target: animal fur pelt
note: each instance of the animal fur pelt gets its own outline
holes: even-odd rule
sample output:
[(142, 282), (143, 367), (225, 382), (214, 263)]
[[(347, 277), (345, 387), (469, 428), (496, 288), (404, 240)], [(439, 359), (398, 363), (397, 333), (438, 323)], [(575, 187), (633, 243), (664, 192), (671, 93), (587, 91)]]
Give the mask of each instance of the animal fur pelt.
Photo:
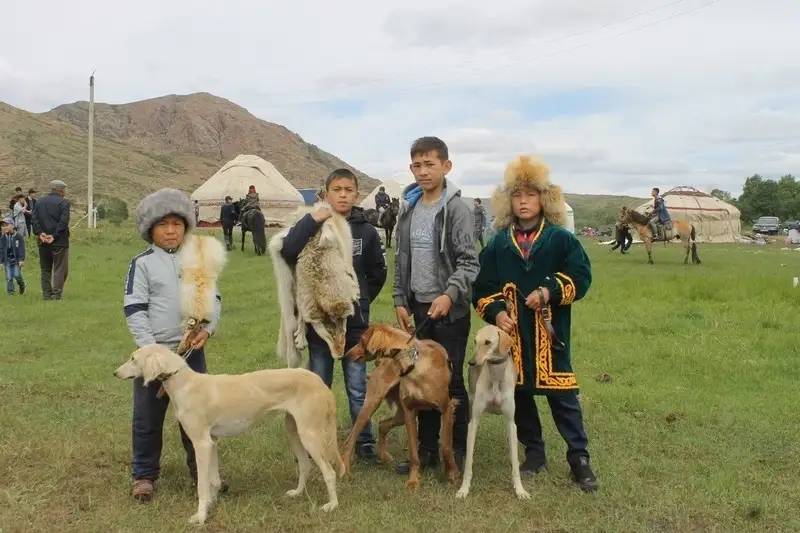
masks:
[(178, 353), (182, 353), (186, 348), (188, 338), (211, 320), (216, 301), (217, 289), (217, 279), (227, 261), (227, 255), (223, 245), (219, 240), (212, 237), (188, 234), (178, 254), (181, 269), (180, 292), (180, 308), (183, 319), (184, 339), (178, 349)]
[[(280, 253), (289, 228), (278, 233), (268, 242), (278, 289), (278, 297), (281, 313), (281, 323), (278, 336), (277, 349), (278, 356), (284, 358), (290, 368), (299, 367), (303, 361), (300, 351), (306, 347), (306, 327), (310, 325), (327, 344), (335, 358), (343, 358), (347, 318), (354, 314), (354, 302), (358, 300), (360, 293), (359, 284), (352, 264), (352, 236), (348, 222), (344, 217), (334, 213), (322, 225), (303, 250), (294, 269), (287, 264)], [(314, 209), (329, 205), (321, 202), (315, 205)]]

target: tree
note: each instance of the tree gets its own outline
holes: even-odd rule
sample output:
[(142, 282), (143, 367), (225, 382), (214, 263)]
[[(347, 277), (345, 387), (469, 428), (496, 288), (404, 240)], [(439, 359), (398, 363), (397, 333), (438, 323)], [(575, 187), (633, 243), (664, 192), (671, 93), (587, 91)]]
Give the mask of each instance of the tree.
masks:
[(710, 194), (710, 195), (723, 201), (730, 203), (734, 200), (731, 194), (727, 191), (719, 189), (713, 189)]
[(112, 197), (105, 201), (105, 217), (111, 222), (116, 225), (118, 225), (125, 220), (127, 220), (129, 215), (126, 202), (119, 198), (115, 197)]
[(742, 218), (746, 221), (753, 221), (762, 216), (776, 216), (783, 220), (794, 220), (800, 217), (800, 183), (790, 174), (784, 175), (777, 181), (770, 179), (765, 179), (758, 174), (754, 174), (745, 180), (742, 194), (736, 203), (742, 214)]

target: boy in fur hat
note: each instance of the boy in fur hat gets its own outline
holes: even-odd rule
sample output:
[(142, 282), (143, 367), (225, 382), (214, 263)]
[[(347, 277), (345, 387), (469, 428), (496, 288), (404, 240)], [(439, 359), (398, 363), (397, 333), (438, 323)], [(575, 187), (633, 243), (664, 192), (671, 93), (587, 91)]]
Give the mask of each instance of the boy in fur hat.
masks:
[[(155, 192), (143, 199), (136, 210), (135, 223), (139, 234), (150, 246), (131, 260), (125, 283), (124, 300), (124, 311), (129, 329), (138, 347), (157, 343), (176, 350), (184, 334), (180, 306), (180, 268), (178, 251), (183, 243), (185, 235), (196, 226), (192, 201), (182, 191), (166, 188)], [(163, 425), (169, 401), (169, 396), (157, 397), (160, 381), (144, 387), (142, 378), (133, 381), (132, 460), (133, 497), (141, 501), (149, 501), (153, 495), (154, 483), (159, 478)], [(192, 351), (187, 360), (188, 366), (197, 372), (206, 373), (204, 347), (209, 337), (214, 333), (221, 312), (221, 300), (218, 293), (212, 319), (191, 341)], [(179, 425), (182, 443), (187, 455), (187, 464), (192, 478), (196, 484), (197, 472), (194, 450), (191, 441)]]
[(526, 450), (526, 458), (519, 470), (530, 475), (546, 471), (546, 458), (541, 425), (533, 395), (546, 395), (557, 428), (568, 445), (567, 457), (573, 481), (586, 491), (594, 491), (598, 485), (591, 468), (576, 379), (570, 360), (571, 304), (585, 295), (591, 285), (591, 265), (583, 247), (573, 234), (561, 227), (565, 220), (565, 205), (561, 187), (550, 183), (548, 167), (538, 158), (523, 156), (514, 159), (506, 168), (503, 185), (493, 195), (494, 228), (497, 232), (480, 254), (481, 269), (473, 288), (473, 305), (483, 320), (500, 328), (511, 336), (513, 360), (518, 372), (515, 418), (518, 438)]

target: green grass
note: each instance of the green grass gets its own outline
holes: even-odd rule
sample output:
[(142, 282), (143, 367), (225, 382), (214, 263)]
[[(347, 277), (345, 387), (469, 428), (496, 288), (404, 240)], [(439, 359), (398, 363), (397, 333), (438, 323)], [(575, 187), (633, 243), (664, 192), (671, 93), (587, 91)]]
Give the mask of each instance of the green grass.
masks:
[[(456, 488), (444, 485), (442, 472), (425, 473), (420, 490), (409, 493), (393, 469), (354, 462), (353, 481), (339, 483), (340, 508), (328, 516), (315, 509), (327, 500), (319, 474), (315, 469), (306, 497), (290, 500), (283, 493), (296, 483), (295, 465), (278, 416), (244, 436), (221, 440), (221, 469), (232, 490), (215, 506), (204, 530), (211, 532), (377, 531), (540, 532), (669, 532), (800, 531), (796, 502), (800, 500), (797, 391), (797, 307), (800, 289), (791, 289), (791, 276), (800, 275), (800, 254), (750, 246), (700, 245), (701, 267), (684, 267), (679, 247), (654, 247), (655, 266), (647, 266), (644, 251), (636, 245), (629, 256), (612, 255), (588, 239), (585, 244), (593, 262), (595, 281), (587, 297), (573, 307), (574, 362), (582, 388), (587, 428), (600, 490), (596, 495), (584, 495), (568, 483), (564, 443), (555, 431), (546, 403), (539, 401), (552, 471), (544, 477), (523, 480), (533, 499), (517, 502), (511, 487), (505, 437), (500, 417), (486, 415), (478, 434), (472, 490), (467, 501), (455, 501)], [(31, 291), (23, 297), (2, 297), (3, 324), (0, 347), (0, 532), (185, 531), (197, 504), (190, 487), (173, 413), (168, 413), (161, 482), (153, 502), (142, 506), (129, 497), (131, 388), (111, 374), (134, 348), (122, 315), (121, 298), (128, 260), (143, 247), (132, 229), (104, 227), (90, 234), (76, 229), (69, 277), (63, 302), (41, 302), (35, 257), (24, 269)], [(268, 258), (255, 258), (250, 245), (244, 254), (235, 250), (221, 280), (224, 307), (220, 329), (208, 348), (209, 370), (214, 373), (238, 373), (280, 365), (273, 352), (277, 328), (276, 297)], [(338, 400), (340, 437), (342, 442), (350, 425), (339, 371), (333, 385)], [(389, 320), (393, 315), (387, 286), (376, 304), (373, 320)], [(394, 457), (404, 458), (405, 432), (399, 428), (389, 438)], [(612, 376), (610, 384), (595, 381), (602, 372)]]

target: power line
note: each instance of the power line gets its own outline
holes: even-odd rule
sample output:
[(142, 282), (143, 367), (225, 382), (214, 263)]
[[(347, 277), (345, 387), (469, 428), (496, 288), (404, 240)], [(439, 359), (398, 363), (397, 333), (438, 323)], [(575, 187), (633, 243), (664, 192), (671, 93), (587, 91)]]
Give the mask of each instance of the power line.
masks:
[[(409, 91), (435, 87), (450, 84), (454, 82), (504, 70), (509, 68), (568, 53), (630, 34), (643, 29), (655, 26), (698, 11), (719, 3), (724, 0), (713, 0), (701, 5), (621, 32), (608, 37), (584, 43), (574, 47), (510, 63), (489, 69), (477, 71), (435, 82), (411, 86), (401, 87), (384, 91), (352, 96), (348, 98), (366, 99), (384, 95), (399, 91)], [(290, 107), (304, 105), (322, 104), (340, 100), (341, 98), (331, 98), (273, 104), (267, 104), (263, 107), (273, 108)], [(686, 0), (679, 0), (664, 6), (673, 5)], [(595, 29), (577, 33), (578, 35), (599, 29)], [(641, 15), (634, 15), (628, 18), (634, 18)], [(573, 37), (567, 36), (558, 40)], [(615, 23), (607, 23), (607, 26)]]

